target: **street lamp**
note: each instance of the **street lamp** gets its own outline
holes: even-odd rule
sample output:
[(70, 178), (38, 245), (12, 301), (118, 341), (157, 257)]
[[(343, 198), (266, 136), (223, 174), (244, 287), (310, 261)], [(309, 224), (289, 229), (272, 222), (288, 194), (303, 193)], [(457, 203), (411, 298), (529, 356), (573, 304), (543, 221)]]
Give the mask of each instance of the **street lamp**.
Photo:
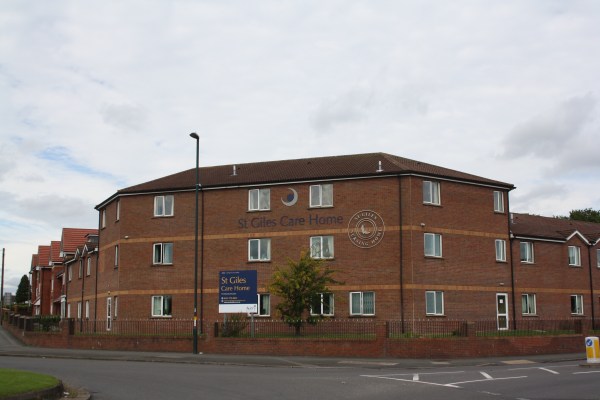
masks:
[(198, 200), (199, 194), (199, 136), (195, 133), (190, 133), (190, 137), (196, 140), (196, 173), (195, 196), (195, 240), (194, 263), (194, 304), (193, 327), (193, 354), (198, 354), (198, 315), (197, 308), (198, 304), (197, 300), (198, 276), (198, 216), (199, 202)]

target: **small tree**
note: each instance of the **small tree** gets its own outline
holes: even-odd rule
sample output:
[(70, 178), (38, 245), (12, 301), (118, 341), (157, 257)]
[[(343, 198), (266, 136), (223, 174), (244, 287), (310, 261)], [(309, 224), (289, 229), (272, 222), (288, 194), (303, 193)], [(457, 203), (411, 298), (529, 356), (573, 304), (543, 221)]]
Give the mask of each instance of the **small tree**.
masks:
[(580, 209), (571, 210), (569, 217), (571, 220), (575, 220), (593, 222), (600, 223), (600, 210), (594, 210), (590, 208)]
[(30, 300), (31, 296), (30, 293), (30, 283), (28, 278), (27, 275), (23, 275), (17, 289), (15, 300), (16, 304), (22, 304)]
[(305, 313), (310, 312), (311, 306), (321, 293), (326, 292), (328, 285), (339, 284), (331, 275), (335, 272), (326, 266), (324, 260), (311, 258), (309, 252), (302, 252), (299, 262), (288, 260), (286, 270), (276, 266), (270, 285), (270, 291), (282, 299), (276, 307), (285, 322), (295, 328), (296, 335), (300, 335), (300, 329), (305, 322), (313, 324), (322, 316), (310, 316), (303, 320)]

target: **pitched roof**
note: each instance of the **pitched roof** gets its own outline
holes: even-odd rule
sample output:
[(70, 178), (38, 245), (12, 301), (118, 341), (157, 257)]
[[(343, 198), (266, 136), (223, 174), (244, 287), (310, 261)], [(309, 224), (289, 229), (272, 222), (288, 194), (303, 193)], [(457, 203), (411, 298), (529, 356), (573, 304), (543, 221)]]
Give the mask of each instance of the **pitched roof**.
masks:
[(97, 229), (70, 228), (63, 228), (62, 232), (61, 243), (61, 251), (65, 254), (74, 254), (78, 247), (83, 246), (87, 240), (87, 236), (91, 234), (95, 235), (99, 234)]
[[(450, 179), (505, 188), (510, 190), (515, 187), (511, 184), (489, 179), (466, 173), (384, 153), (369, 153), (363, 154), (262, 162), (208, 167), (203, 167), (199, 169), (200, 181), (203, 188), (227, 187), (231, 186), (268, 184), (301, 181), (309, 181), (390, 175), (422, 175), (446, 179)], [(118, 195), (164, 191), (191, 190), (195, 189), (196, 175), (196, 168), (188, 170), (122, 189), (96, 207), (98, 209)]]
[(50, 256), (51, 246), (40, 245), (39, 247), (38, 245), (38, 254), (39, 256), (38, 261), (38, 265), (36, 266), (41, 266), (43, 267), (50, 266)]
[(61, 257), (60, 252), (61, 242), (59, 241), (52, 241), (51, 244), (50, 257), (50, 261), (53, 263), (62, 263), (63, 261), (63, 257)]
[(591, 222), (580, 221), (532, 215), (528, 214), (511, 213), (511, 232), (516, 236), (555, 240), (565, 241), (577, 232), (584, 236), (588, 242), (594, 243), (600, 239), (600, 224)]
[(39, 255), (37, 254), (32, 254), (31, 269), (32, 269), (37, 266), (38, 266), (39, 262)]

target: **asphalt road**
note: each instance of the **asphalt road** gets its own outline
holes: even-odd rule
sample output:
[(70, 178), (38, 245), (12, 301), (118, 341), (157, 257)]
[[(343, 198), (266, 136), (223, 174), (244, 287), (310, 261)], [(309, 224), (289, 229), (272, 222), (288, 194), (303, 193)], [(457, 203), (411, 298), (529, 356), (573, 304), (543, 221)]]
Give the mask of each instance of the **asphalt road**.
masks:
[(85, 387), (92, 395), (93, 399), (308, 399), (445, 399), (449, 400), (490, 399), (570, 399), (600, 399), (600, 368), (581, 367), (579, 362), (567, 361), (549, 364), (530, 362), (524, 360), (494, 365), (444, 366), (409, 368), (364, 360), (340, 361), (330, 366), (299, 364), (293, 367), (270, 366), (214, 365), (161, 362), (69, 359), (0, 356), (0, 368), (15, 368), (51, 374), (74, 386)]

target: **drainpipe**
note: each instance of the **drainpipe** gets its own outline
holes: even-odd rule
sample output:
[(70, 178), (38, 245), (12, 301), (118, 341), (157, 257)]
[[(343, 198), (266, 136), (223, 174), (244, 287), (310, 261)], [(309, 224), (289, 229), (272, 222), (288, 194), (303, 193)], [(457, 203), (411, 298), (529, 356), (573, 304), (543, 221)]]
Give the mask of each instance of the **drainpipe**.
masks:
[(512, 215), (510, 209), (509, 191), (507, 191), (507, 206), (508, 218), (507, 220), (510, 250), (510, 259), (511, 281), (511, 293), (512, 309), (512, 313), (513, 329), (516, 330), (517, 328), (516, 313), (515, 284), (515, 273), (513, 251), (513, 246), (514, 238), (511, 231), (511, 223)]
[(592, 330), (595, 330), (595, 310), (594, 303), (595, 305), (594, 291), (592, 269), (592, 262), (591, 255), (593, 247), (593, 243), (592, 245), (591, 241), (588, 245), (588, 253), (589, 275), (590, 288), (591, 300), (591, 306)]
[(403, 259), (403, 224), (402, 201), (402, 194), (401, 190), (402, 186), (401, 181), (401, 177), (402, 176), (398, 175), (398, 196), (399, 218), (399, 247), (400, 269), (400, 296), (401, 318), (401, 333), (404, 334), (405, 333), (404, 324), (405, 315), (404, 311), (404, 295), (403, 274), (404, 270)]

